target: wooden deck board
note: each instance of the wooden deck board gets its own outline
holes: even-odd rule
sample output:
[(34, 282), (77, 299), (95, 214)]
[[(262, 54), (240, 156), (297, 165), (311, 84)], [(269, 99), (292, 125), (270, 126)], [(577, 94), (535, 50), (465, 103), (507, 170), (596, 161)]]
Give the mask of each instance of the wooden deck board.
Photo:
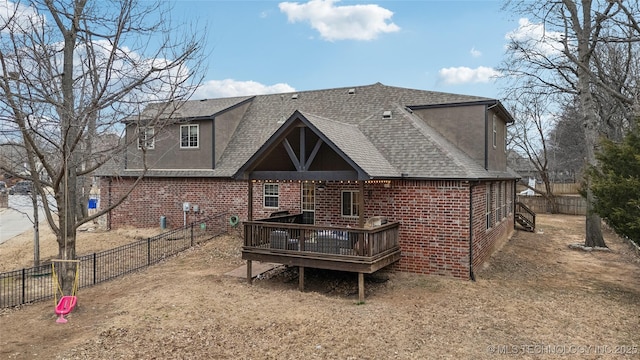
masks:
[(256, 248), (242, 249), (242, 258), (246, 260), (284, 264), (288, 266), (299, 266), (332, 270), (352, 272), (372, 273), (400, 259), (400, 248), (395, 248), (373, 257), (326, 254), (309, 252), (289, 251), (284, 250), (278, 252), (268, 249)]

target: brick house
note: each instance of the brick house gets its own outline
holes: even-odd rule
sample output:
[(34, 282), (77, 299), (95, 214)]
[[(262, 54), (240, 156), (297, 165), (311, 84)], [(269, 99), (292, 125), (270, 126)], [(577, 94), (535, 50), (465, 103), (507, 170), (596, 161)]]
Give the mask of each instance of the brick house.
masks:
[[(515, 220), (514, 189), (518, 176), (507, 168), (506, 139), (507, 125), (515, 121), (497, 99), (393, 87), (377, 83), (372, 85), (290, 93), (189, 101), (162, 128), (142, 127), (135, 121), (127, 122), (126, 137), (133, 140), (116, 174), (103, 172), (100, 184), (102, 201), (120, 197), (147, 163), (148, 170), (144, 178), (123, 203), (109, 214), (109, 226), (157, 226), (161, 216), (171, 228), (217, 213), (227, 212), (239, 218), (245, 242), (242, 257), (248, 261), (273, 261), (294, 266), (328, 268), (368, 274), (388, 265), (398, 271), (443, 275), (466, 279), (473, 278), (474, 270), (513, 234)], [(334, 248), (322, 248), (320, 234), (332, 233)], [(273, 234), (282, 234), (285, 243), (277, 244)], [(189, 203), (188, 211), (183, 211), (183, 203)], [(269, 217), (285, 211), (285, 216)]]

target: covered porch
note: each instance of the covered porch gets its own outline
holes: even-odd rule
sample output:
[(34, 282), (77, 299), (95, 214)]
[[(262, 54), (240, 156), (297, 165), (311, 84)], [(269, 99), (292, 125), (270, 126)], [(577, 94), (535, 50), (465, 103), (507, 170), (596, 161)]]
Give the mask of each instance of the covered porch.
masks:
[[(387, 185), (391, 180), (380, 178), (366, 166), (361, 166), (363, 162), (370, 164), (372, 158), (376, 159), (374, 169), (395, 175), (395, 171), (381, 156), (377, 157), (375, 147), (361, 144), (363, 159), (347, 155), (341, 148), (354, 145), (340, 142), (358, 140), (358, 135), (344, 137), (345, 133), (353, 132), (351, 128), (336, 128), (337, 123), (325, 128), (326, 120), (318, 121), (314, 117), (295, 112), (282, 126), (249, 160), (237, 173), (236, 178), (248, 180), (248, 218), (243, 222), (244, 240), (241, 257), (247, 261), (247, 281), (252, 282), (252, 261), (278, 263), (299, 268), (299, 289), (304, 290), (304, 271), (306, 267), (358, 273), (359, 300), (364, 301), (364, 274), (371, 274), (401, 259), (399, 232), (400, 224), (392, 219), (378, 218), (365, 208), (365, 183), (384, 181)], [(297, 207), (287, 207), (280, 203), (270, 216), (263, 211), (267, 208), (267, 192), (278, 192), (280, 183), (283, 189), (292, 183), (299, 184)], [(324, 201), (333, 203), (321, 209), (314, 209), (317, 189), (321, 191)], [(270, 201), (275, 201), (279, 193), (269, 193)], [(259, 219), (254, 221), (253, 214), (265, 214)], [(283, 197), (289, 199), (294, 191)], [(289, 209), (293, 213), (282, 213)], [(365, 219), (365, 213), (371, 214)]]

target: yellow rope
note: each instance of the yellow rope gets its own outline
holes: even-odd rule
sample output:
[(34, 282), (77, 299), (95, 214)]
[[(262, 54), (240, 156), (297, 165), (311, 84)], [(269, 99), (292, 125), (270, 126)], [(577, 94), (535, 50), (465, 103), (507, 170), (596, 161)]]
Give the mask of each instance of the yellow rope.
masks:
[(78, 291), (79, 283), (79, 272), (80, 260), (52, 260), (52, 284), (54, 296), (54, 300), (56, 307), (58, 303), (58, 291), (60, 294), (60, 298), (65, 295), (60, 283), (58, 275), (56, 271), (55, 262), (71, 262), (75, 263), (75, 275), (71, 295), (76, 296)]

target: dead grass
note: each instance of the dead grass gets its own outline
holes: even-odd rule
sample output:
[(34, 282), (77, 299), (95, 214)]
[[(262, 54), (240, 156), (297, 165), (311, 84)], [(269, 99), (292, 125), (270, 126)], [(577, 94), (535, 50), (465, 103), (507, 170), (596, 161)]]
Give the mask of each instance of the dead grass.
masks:
[[(76, 246), (76, 252), (78, 256), (110, 249), (159, 234), (161, 230), (157, 228), (144, 229), (126, 228), (108, 231), (85, 226), (77, 235)], [(32, 229), (22, 234), (10, 239), (4, 243), (0, 244), (0, 272), (4, 272), (34, 266), (34, 233)], [(39, 228), (40, 261), (45, 262), (54, 258), (58, 258), (58, 244), (55, 236), (44, 221)]]
[(243, 263), (240, 259), (241, 240), (233, 237), (220, 237), (148, 269), (80, 292), (78, 305), (65, 325), (55, 323), (54, 303), (39, 303), (1, 313), (0, 357), (12, 359), (301, 359), (490, 359), (517, 354), (518, 358), (607, 358), (625, 350), (629, 358), (637, 358), (640, 344), (640, 265), (637, 257), (628, 246), (610, 233), (605, 234), (611, 252), (587, 252), (569, 249), (569, 244), (580, 242), (584, 227), (584, 217), (539, 215), (538, 220), (541, 233), (517, 233), (477, 274), (477, 282), (455, 280), (441, 277), (382, 272), (366, 278), (367, 298), (365, 305), (357, 305), (357, 275), (307, 269), (305, 281), (308, 291), (298, 292), (295, 269), (277, 270), (248, 285), (244, 280), (223, 275)]

